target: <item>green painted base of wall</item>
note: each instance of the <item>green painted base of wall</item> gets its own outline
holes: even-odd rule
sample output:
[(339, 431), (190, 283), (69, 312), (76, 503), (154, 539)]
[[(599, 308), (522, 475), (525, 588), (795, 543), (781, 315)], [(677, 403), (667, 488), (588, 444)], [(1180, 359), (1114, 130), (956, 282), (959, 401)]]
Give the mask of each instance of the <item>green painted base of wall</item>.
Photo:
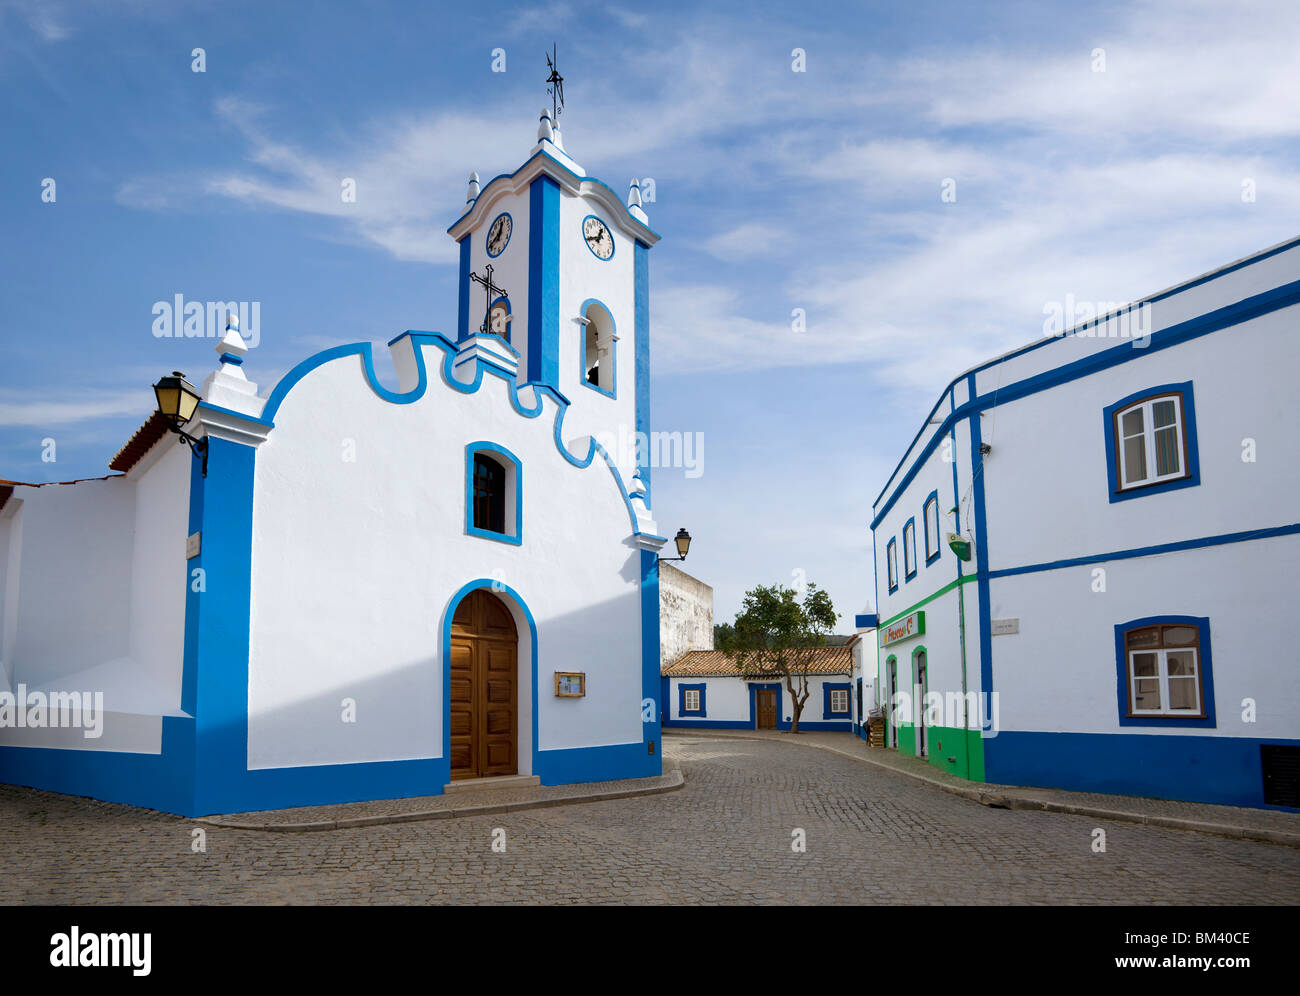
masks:
[[(985, 764), (982, 738), (979, 730), (963, 730), (958, 728), (930, 727), (927, 731), (928, 763), (939, 769), (968, 780), (985, 781)], [(897, 730), (898, 748), (899, 753), (908, 756), (916, 756), (916, 729), (910, 724), (900, 724)]]

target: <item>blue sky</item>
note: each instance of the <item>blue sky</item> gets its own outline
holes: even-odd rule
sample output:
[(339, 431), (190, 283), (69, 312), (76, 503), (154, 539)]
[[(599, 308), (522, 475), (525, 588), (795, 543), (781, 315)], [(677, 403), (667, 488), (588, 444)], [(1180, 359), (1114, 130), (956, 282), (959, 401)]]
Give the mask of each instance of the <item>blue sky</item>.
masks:
[[(638, 5), (581, 4), (233, 3), (0, 0), (1, 176), (0, 478), (41, 481), (97, 475), (152, 408), (151, 382), (174, 368), (200, 379), (213, 367), (212, 341), (154, 338), (152, 304), (173, 299), (260, 301), (260, 341), (245, 368), (264, 390), (300, 358), (339, 342), (388, 339), (407, 328), (451, 330), (456, 313), (454, 246), (444, 229), (459, 215), (470, 169), (486, 177), (518, 167), (529, 151), (544, 94), (544, 51), (558, 41), (566, 81), (565, 144), (587, 170), (621, 191), (632, 176), (655, 178), (651, 224), (664, 238), (651, 254), (654, 428), (704, 433), (704, 474), (657, 471), (655, 514), (669, 534), (684, 524), (696, 538), (687, 568), (715, 587), (718, 621), (731, 618), (746, 587), (805, 577), (830, 589), (846, 630), (872, 595), (869, 506), (942, 387), (966, 366), (1041, 335), (1048, 302), (1131, 300), (1297, 234), (1300, 6), (1293, 3), (925, 3)], [(340, 202), (340, 178), (357, 179), (357, 203)], [(506, 49), (506, 73), (492, 73), (492, 49)], [(191, 72), (193, 48), (206, 50), (206, 73)], [(43, 439), (56, 440), (56, 462), (42, 462)], [(807, 312), (807, 331), (791, 330), (794, 308)], [(41, 201), (45, 177), (56, 180), (56, 201)], [(793, 49), (805, 50), (806, 72), (792, 71)], [(940, 198), (946, 179), (955, 180), (956, 200)]]

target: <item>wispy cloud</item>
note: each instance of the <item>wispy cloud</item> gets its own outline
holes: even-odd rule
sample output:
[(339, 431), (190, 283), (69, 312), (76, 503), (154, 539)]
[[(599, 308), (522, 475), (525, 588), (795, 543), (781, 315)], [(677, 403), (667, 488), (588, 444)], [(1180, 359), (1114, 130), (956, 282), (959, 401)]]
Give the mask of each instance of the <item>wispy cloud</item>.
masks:
[(152, 410), (154, 401), (147, 387), (123, 392), (81, 392), (73, 397), (51, 399), (46, 391), (39, 394), (8, 391), (0, 392), (0, 426), (47, 427), (116, 416), (133, 415)]

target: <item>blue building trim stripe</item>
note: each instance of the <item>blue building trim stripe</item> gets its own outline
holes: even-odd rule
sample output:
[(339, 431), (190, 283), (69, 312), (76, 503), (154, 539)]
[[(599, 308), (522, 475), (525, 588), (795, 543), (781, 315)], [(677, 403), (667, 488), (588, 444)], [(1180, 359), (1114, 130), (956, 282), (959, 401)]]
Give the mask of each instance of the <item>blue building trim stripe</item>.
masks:
[[(643, 742), (661, 741), (662, 724), (667, 718), (668, 700), (666, 695), (668, 684), (667, 679), (661, 680), (660, 603), (658, 554), (654, 551), (640, 550), (642, 682), (643, 707), (642, 712)], [(656, 749), (650, 767), (651, 773), (662, 773), (661, 751)], [(645, 702), (657, 703), (654, 709), (645, 709)], [(647, 748), (644, 755), (651, 757)]]
[(195, 808), (203, 812), (230, 812), (246, 806), (241, 788), (248, 768), (248, 691), (250, 647), (252, 532), (255, 448), (208, 436), (208, 476), (202, 479), (201, 524), (201, 554), (191, 563), (204, 569), (204, 590), (198, 597), (196, 617), (187, 617), (185, 629), (196, 628), (196, 680), (194, 684), (195, 753), (194, 780)]
[(1112, 561), (1159, 555), (1169, 553), (1236, 543), (1262, 540), (1300, 533), (1300, 522), (1286, 525), (1221, 534), (1148, 546), (991, 571), (987, 577), (994, 579)]
[[(979, 410), (971, 412), (969, 420), (974, 527), (975, 567), (977, 573), (981, 691), (993, 694), (991, 628), (991, 599), (989, 573), (987, 525), (981, 448), (982, 436)], [(971, 372), (968, 381), (970, 396), (975, 397), (975, 375)]]
[[(649, 439), (650, 427), (650, 347), (648, 246), (638, 240), (634, 245), (635, 376), (636, 431), (639, 439)], [(644, 501), (647, 509), (652, 508), (652, 492), (649, 445), (637, 448), (643, 459), (638, 465), (639, 474), (645, 486)]]
[(467, 234), (459, 241), (458, 313), (457, 326), (457, 341), (464, 341), (469, 335), (469, 319), (471, 282), (470, 278), (471, 264), (471, 235)]
[(559, 227), (560, 187), (548, 175), (535, 178), (530, 185), (528, 329), (527, 376), (529, 382), (544, 384), (559, 390)]

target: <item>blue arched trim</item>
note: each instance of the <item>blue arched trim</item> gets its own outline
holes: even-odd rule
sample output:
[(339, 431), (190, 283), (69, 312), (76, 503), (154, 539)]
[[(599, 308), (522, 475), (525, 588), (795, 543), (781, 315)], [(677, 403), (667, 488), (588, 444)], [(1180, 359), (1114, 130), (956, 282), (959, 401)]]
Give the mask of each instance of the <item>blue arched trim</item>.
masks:
[(543, 396), (549, 396), (556, 404), (553, 438), (560, 455), (576, 468), (585, 469), (599, 452), (608, 466), (625, 504), (633, 534), (638, 533), (636, 516), (628, 491), (612, 458), (596, 440), (590, 437), (587, 453), (580, 457), (571, 453), (562, 441), (562, 423), (571, 402), (551, 385), (529, 383), (536, 402), (530, 407), (521, 401), (515, 374), (481, 357), (477, 358), (474, 379), (466, 384), (452, 376), (451, 369), (457, 353), (457, 346), (439, 332), (408, 331), (394, 339), (390, 345), (405, 337), (410, 337), (418, 374), (417, 385), (405, 393), (390, 391), (379, 384), (374, 368), (372, 343), (366, 342), (343, 345), (325, 350), (303, 361), (286, 373), (271, 392), (260, 418), (249, 420), (271, 427), (282, 403), (293, 387), (309, 373), (331, 361), (355, 355), (360, 357), (368, 384), (379, 397), (394, 404), (410, 404), (422, 398), (427, 391), (429, 380), (424, 348), (431, 346), (442, 350), (441, 379), (444, 385), (463, 394), (474, 394), (481, 386), (485, 373), (500, 377), (508, 386), (511, 405), (518, 414), (529, 419), (541, 416), (544, 407)]
[[(611, 376), (612, 390), (606, 390), (587, 381), (587, 372), (589, 365), (586, 352), (586, 326), (583, 326), (580, 347), (578, 351), (580, 363), (579, 382), (586, 387), (608, 397), (617, 399), (617, 343), (611, 340), (610, 347)], [(578, 313), (585, 317), (590, 306), (594, 304), (600, 307), (608, 317), (611, 336), (615, 335), (617, 330), (612, 311), (603, 301), (595, 298), (584, 299)]]

